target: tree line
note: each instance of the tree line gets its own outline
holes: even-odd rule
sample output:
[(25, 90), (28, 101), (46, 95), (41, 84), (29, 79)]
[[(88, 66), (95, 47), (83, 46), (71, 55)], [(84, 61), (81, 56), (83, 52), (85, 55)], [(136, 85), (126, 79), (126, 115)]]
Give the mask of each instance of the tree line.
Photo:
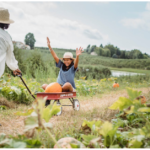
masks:
[(139, 50), (138, 49), (134, 49), (130, 51), (122, 50), (116, 46), (116, 48), (114, 45), (110, 44), (108, 44), (104, 46), (102, 44), (98, 47), (95, 45), (90, 46), (89, 44), (85, 50), (87, 53), (91, 54), (91, 52), (96, 52), (98, 56), (102, 56), (115, 58), (128, 59), (146, 59), (150, 57), (147, 53), (143, 53)]

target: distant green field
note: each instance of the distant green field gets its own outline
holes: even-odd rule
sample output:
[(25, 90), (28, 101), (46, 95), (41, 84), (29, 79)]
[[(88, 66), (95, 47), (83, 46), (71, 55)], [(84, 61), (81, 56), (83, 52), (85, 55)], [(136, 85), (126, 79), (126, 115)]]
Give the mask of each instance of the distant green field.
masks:
[[(111, 70), (125, 71), (129, 72), (144, 73), (149, 75), (150, 73), (150, 59), (116, 59), (107, 57), (99, 56), (93, 56), (88, 54), (84, 52), (80, 57), (79, 64), (79, 65), (88, 67), (89, 65), (95, 67), (95, 66), (108, 68)], [(29, 51), (27, 51), (21, 50), (25, 52), (26, 58), (30, 56), (32, 54), (30, 53), (38, 52), (41, 54), (42, 58), (45, 62), (53, 61), (53, 59), (50, 53), (48, 48), (34, 48), (36, 49)], [(67, 49), (53, 48), (56, 53), (60, 59), (61, 58), (62, 58), (64, 53), (67, 52), (72, 52), (75, 59), (76, 55), (76, 53), (75, 49)]]

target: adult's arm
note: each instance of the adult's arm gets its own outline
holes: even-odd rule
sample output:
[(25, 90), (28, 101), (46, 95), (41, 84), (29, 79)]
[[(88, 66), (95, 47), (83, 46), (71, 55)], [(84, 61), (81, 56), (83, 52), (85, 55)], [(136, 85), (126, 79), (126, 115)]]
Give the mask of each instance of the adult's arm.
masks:
[(14, 54), (13, 50), (14, 52), (13, 43), (11, 46), (10, 44), (6, 42), (7, 46), (6, 55), (6, 63), (8, 67), (12, 70), (14, 75), (20, 74), (22, 72), (19, 70), (18, 63), (18, 62), (15, 58)]
[(52, 48), (50, 44), (50, 41), (48, 37), (47, 38), (47, 44), (51, 53), (57, 64), (58, 64), (59, 60), (58, 56), (56, 54)]
[(3, 73), (4, 73), (5, 67), (6, 56), (6, 52), (7, 48), (4, 40), (2, 40), (4, 39), (0, 37), (0, 78)]

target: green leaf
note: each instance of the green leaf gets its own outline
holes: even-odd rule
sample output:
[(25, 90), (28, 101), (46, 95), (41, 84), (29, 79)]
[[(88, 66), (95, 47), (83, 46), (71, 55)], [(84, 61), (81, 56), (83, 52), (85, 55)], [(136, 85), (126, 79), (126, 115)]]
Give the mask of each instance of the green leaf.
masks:
[(34, 110), (35, 109), (30, 109), (25, 112), (16, 112), (15, 115), (22, 116), (27, 116), (31, 115), (31, 114)]
[(6, 110), (8, 108), (6, 106), (2, 105), (0, 105), (0, 110)]
[(115, 148), (113, 149), (117, 148), (121, 148), (117, 143), (116, 145), (112, 145), (108, 148)]
[(131, 106), (130, 109), (125, 111), (127, 114), (131, 114), (134, 113), (135, 107), (136, 106)]
[(0, 146), (3, 146), (7, 148), (26, 148), (26, 143), (24, 142), (18, 141), (14, 141), (16, 140), (5, 138), (7, 139), (5, 139), (2, 141), (0, 141)]
[(144, 108), (140, 108), (139, 107), (138, 112), (150, 112), (150, 108), (148, 107), (142, 107)]
[(96, 120), (90, 121), (84, 120), (82, 124), (82, 128), (83, 130), (87, 130), (87, 127), (89, 127), (89, 132), (90, 130), (90, 128), (93, 132), (97, 132), (99, 128), (102, 124), (102, 121), (94, 121)]
[(120, 109), (118, 110), (122, 111), (127, 108), (133, 104), (132, 101), (124, 97), (120, 97), (117, 101), (110, 106), (109, 109), (116, 110)]
[(10, 141), (11, 140), (7, 138), (3, 139), (5, 138), (1, 139), (0, 140), (0, 146), (8, 145), (8, 144)]
[(39, 140), (35, 139), (29, 139), (25, 140), (25, 141), (27, 145), (26, 147), (29, 148), (40, 148), (42, 144), (41, 143)]
[(132, 90), (134, 89), (128, 88), (127, 89), (127, 90), (129, 97), (130, 100), (134, 100), (139, 96), (141, 95), (142, 91)]
[(24, 142), (18, 141), (20, 142), (13, 140), (9, 143), (9, 147), (12, 148), (26, 148), (26, 143)]
[(145, 135), (137, 135), (132, 138), (140, 142), (144, 139), (145, 139)]
[(99, 132), (99, 133), (105, 137), (107, 137), (108, 136), (113, 137), (117, 130), (118, 126), (115, 126), (115, 127), (109, 122), (107, 121), (103, 123)]
[(134, 139), (132, 140), (130, 140), (129, 143), (128, 147), (131, 148), (141, 148), (142, 144), (143, 143)]
[(109, 135), (110, 131), (114, 130), (113, 129), (113, 128), (112, 124), (107, 121), (105, 122), (104, 123), (101, 128), (99, 132), (101, 132), (99, 133), (105, 137)]
[(94, 135), (81, 135), (81, 137), (82, 137), (84, 141), (82, 143), (87, 146), (90, 144), (90, 141), (98, 137)]
[(129, 121), (127, 120), (123, 120), (119, 118), (115, 119), (110, 120), (113, 122), (113, 123), (115, 127), (123, 127), (128, 125)]
[(26, 118), (24, 122), (25, 124), (25, 132), (31, 129), (37, 128), (38, 126), (38, 120), (37, 116), (30, 116)]
[(16, 94), (19, 95), (21, 94), (21, 90), (18, 88), (14, 86), (11, 86), (11, 88), (14, 92), (15, 91)]
[(47, 128), (51, 129), (53, 127), (51, 123), (44, 123), (44, 126)]
[(56, 113), (60, 112), (60, 107), (62, 106), (60, 106), (55, 103), (53, 103), (55, 104), (51, 106), (50, 104), (48, 107), (47, 107), (43, 109), (42, 117), (47, 123), (51, 118), (52, 116), (58, 114)]
[(80, 145), (75, 145), (77, 144), (70, 143), (70, 146), (73, 148), (80, 148)]

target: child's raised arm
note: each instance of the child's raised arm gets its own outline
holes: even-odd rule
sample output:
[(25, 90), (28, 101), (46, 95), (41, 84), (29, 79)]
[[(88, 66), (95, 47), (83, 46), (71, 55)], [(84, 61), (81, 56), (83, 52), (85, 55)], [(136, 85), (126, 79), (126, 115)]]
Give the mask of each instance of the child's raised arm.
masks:
[(52, 55), (56, 62), (57, 64), (59, 61), (59, 59), (56, 54), (52, 48), (50, 44), (50, 41), (48, 37), (47, 38), (47, 44)]
[(79, 50), (77, 47), (76, 50), (76, 57), (74, 65), (75, 70), (78, 66), (79, 58), (79, 54), (80, 56), (83, 51), (83, 48), (80, 47)]

